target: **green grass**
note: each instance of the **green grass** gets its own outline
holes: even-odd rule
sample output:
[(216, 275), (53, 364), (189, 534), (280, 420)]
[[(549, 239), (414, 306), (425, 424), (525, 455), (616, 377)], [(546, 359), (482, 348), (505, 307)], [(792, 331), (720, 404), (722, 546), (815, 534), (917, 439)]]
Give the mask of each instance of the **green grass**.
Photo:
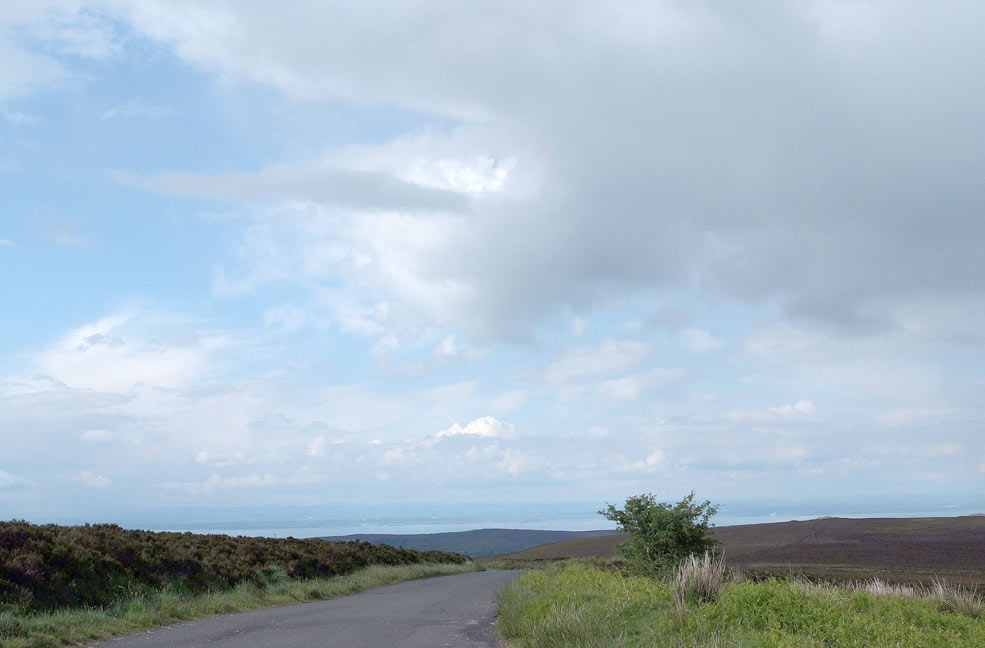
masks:
[(625, 576), (582, 564), (572, 564), (526, 574), (508, 585), (500, 594), (499, 634), (515, 648), (576, 647), (620, 648), (640, 646), (659, 648), (960, 648), (985, 646), (985, 619), (942, 609), (934, 600), (875, 595), (865, 590), (848, 591), (834, 586), (814, 585), (784, 580), (725, 584), (714, 602), (676, 605), (672, 584), (655, 579)]
[(400, 581), (467, 572), (477, 570), (474, 564), (421, 563), (412, 565), (384, 566), (375, 565), (343, 576), (302, 580), (288, 578), (283, 572), (272, 575), (262, 587), (247, 581), (231, 589), (196, 595), (167, 590), (148, 594), (135, 594), (102, 608), (84, 608), (25, 614), (11, 611), (0, 611), (0, 645), (4, 648), (43, 648), (86, 643), (186, 620), (279, 605), (333, 598)]

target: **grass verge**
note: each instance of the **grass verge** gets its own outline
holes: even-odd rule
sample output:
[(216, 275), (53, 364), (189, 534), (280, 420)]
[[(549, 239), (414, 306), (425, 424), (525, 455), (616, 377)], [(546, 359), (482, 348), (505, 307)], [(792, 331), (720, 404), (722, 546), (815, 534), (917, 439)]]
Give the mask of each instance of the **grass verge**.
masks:
[(73, 609), (24, 614), (11, 611), (0, 611), (0, 645), (4, 648), (39, 648), (83, 644), (187, 620), (272, 606), (334, 598), (401, 581), (474, 571), (478, 568), (471, 562), (463, 564), (429, 563), (392, 566), (375, 565), (343, 576), (302, 580), (291, 579), (282, 573), (273, 574), (263, 586), (247, 582), (230, 589), (195, 595), (168, 590), (125, 597), (106, 607)]
[(879, 595), (865, 589), (848, 590), (834, 586), (814, 585), (807, 587), (795, 581), (733, 582), (721, 586), (713, 602), (690, 601), (678, 608), (674, 583), (639, 577), (629, 577), (578, 563), (526, 574), (507, 585), (500, 595), (500, 617), (496, 625), (501, 636), (515, 648), (539, 648), (568, 646), (576, 648), (624, 648), (640, 646), (660, 648), (813, 648), (855, 647), (878, 648), (963, 648), (985, 645), (985, 619), (947, 610), (931, 598), (909, 598), (893, 595)]

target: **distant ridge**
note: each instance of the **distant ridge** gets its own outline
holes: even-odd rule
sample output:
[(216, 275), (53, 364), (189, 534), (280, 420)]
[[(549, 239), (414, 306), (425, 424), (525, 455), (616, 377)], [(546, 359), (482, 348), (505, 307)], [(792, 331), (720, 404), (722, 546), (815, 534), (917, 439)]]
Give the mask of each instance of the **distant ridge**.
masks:
[(566, 531), (492, 528), (457, 532), (449, 532), (425, 534), (353, 534), (342, 536), (328, 536), (321, 539), (332, 541), (343, 541), (360, 540), (375, 544), (385, 544), (397, 547), (422, 551), (435, 550), (463, 553), (473, 557), (482, 557), (522, 551), (539, 545), (581, 538), (617, 534), (614, 530)]

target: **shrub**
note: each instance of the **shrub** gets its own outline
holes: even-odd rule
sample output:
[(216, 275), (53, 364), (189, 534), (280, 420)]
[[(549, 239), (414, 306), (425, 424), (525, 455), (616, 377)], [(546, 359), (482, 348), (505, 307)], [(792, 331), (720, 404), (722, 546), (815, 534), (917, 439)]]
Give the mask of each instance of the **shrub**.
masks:
[(619, 509), (610, 504), (598, 513), (617, 523), (619, 528), (630, 535), (630, 540), (620, 545), (628, 570), (637, 574), (665, 574), (673, 570), (680, 561), (692, 555), (699, 555), (714, 548), (716, 542), (707, 536), (710, 519), (719, 509), (708, 501), (698, 504), (694, 502), (694, 491), (676, 504), (657, 502), (655, 494), (646, 494), (630, 497), (626, 500), (625, 509)]

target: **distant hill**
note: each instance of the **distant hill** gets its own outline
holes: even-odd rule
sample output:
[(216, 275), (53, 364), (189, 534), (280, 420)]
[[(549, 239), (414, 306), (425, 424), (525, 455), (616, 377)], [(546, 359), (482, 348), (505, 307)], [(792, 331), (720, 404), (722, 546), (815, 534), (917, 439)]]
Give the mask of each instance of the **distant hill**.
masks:
[[(938, 574), (947, 580), (985, 586), (985, 516), (964, 516), (940, 518), (871, 518), (867, 519), (827, 518), (804, 521), (718, 527), (713, 530), (713, 536), (721, 542), (729, 563), (752, 575), (780, 575), (801, 574), (812, 577), (836, 580), (859, 580), (877, 576), (901, 582), (928, 581)], [(539, 546), (496, 558), (518, 563), (544, 561), (576, 557), (619, 558), (616, 546), (622, 539), (618, 534), (565, 540)]]
[(616, 534), (615, 530), (564, 531), (512, 529), (481, 529), (467, 531), (424, 534), (354, 534), (342, 536), (329, 536), (321, 539), (332, 541), (346, 541), (359, 540), (375, 544), (385, 544), (397, 547), (422, 551), (434, 550), (461, 553), (474, 557), (492, 556), (519, 551), (547, 543), (583, 538)]

